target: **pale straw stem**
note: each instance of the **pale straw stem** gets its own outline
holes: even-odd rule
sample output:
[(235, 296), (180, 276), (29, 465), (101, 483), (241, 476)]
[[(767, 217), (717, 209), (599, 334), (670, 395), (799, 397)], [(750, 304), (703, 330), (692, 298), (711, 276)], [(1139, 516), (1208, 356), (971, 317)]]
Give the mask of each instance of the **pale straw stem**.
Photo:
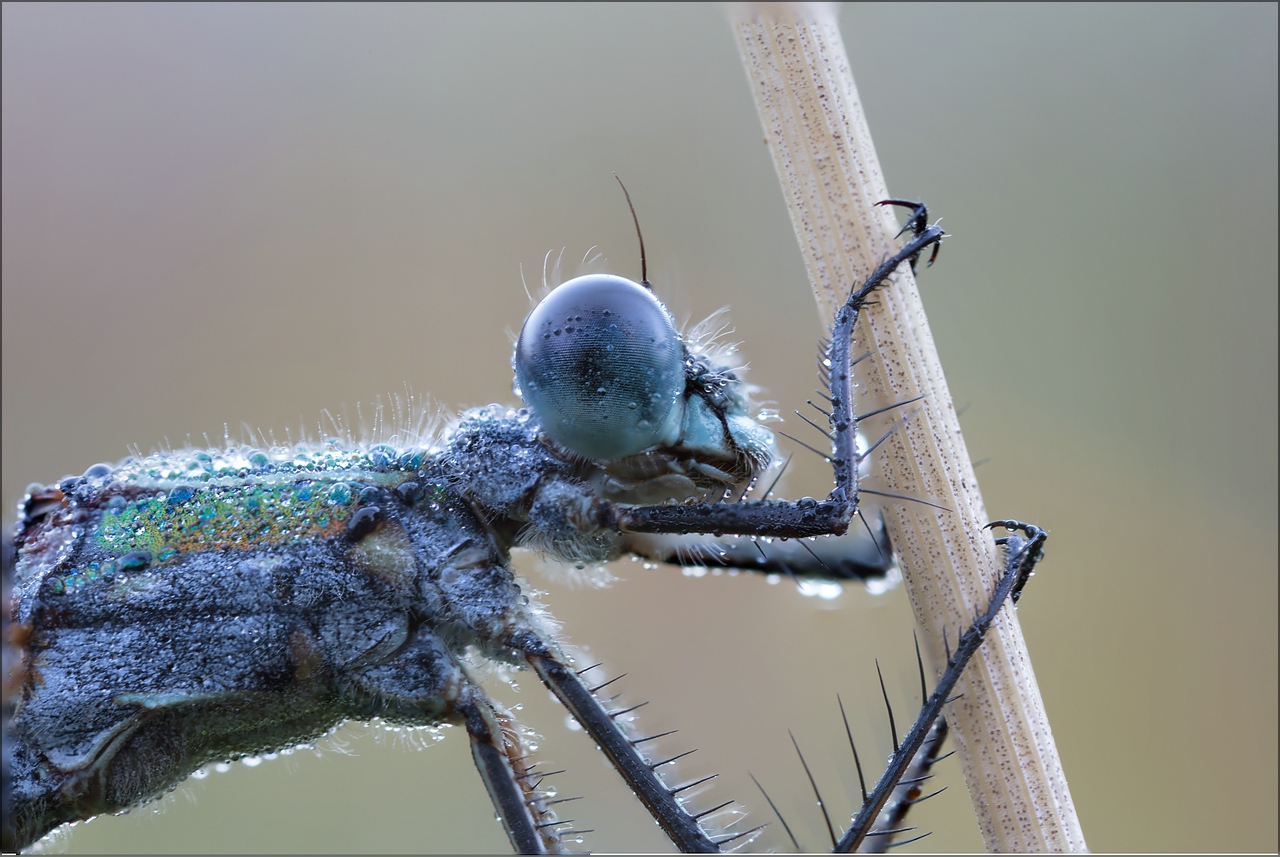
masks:
[[(890, 196), (877, 160), (831, 4), (731, 4), (729, 13), (820, 312), (828, 325), (851, 288), (897, 247), (894, 210), (873, 204)], [(914, 278), (905, 265), (892, 285), (877, 293), (877, 303), (863, 312), (855, 332), (859, 353), (875, 349), (875, 356), (859, 365), (859, 380), (869, 391), (868, 407), (879, 407), (923, 395), (927, 397), (872, 458), (884, 490), (928, 500), (955, 511), (941, 511), (916, 502), (886, 502), (886, 520), (917, 620), (937, 664), (942, 662), (944, 628), (952, 642), (986, 606), (1002, 565), (972, 467)], [(956, 690), (964, 696), (947, 708), (964, 774), (987, 849), (1001, 852), (1084, 851), (1086, 846), (1015, 612), (1004, 609)], [(945, 260), (933, 277), (945, 277)], [(1028, 597), (1037, 598), (1033, 581)]]

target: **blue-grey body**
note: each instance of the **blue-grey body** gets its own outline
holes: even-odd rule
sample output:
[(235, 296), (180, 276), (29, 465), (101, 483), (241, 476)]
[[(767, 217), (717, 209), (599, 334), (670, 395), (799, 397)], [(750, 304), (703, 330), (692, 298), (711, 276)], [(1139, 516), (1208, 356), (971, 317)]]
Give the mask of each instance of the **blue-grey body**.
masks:
[[(25, 684), (6, 747), (13, 771), (13, 818), (21, 846), (62, 822), (127, 808), (169, 789), (205, 763), (285, 748), (315, 737), (349, 718), (427, 725), (452, 717), (456, 702), (473, 691), (457, 659), (472, 645), (488, 658), (513, 659), (513, 637), (533, 632), (526, 601), (508, 568), (508, 550), (539, 482), (563, 467), (538, 440), (535, 424), (486, 409), (464, 420), (451, 445), (435, 452), (375, 456), (331, 447), (308, 454), (288, 450), (226, 475), (207, 470), (208, 481), (144, 477), (148, 462), (126, 462), (31, 494), (18, 534), (16, 621), (29, 630)], [(106, 543), (113, 529), (144, 530), (184, 522), (186, 506), (217, 525), (231, 507), (240, 518), (240, 541), (202, 546), (191, 531), (169, 533), (159, 551)], [(336, 494), (348, 502), (323, 501), (332, 520), (320, 534), (298, 511), (298, 492), (316, 497)], [(488, 467), (521, 479), (486, 480), (483, 498), (468, 493), (464, 475), (475, 472), (479, 452)], [(266, 486), (274, 502), (245, 510), (246, 488)], [(163, 457), (182, 471), (194, 455)], [(156, 507), (168, 520), (141, 520)], [(494, 459), (499, 449), (519, 462)]]
[[(579, 401), (581, 418), (604, 425), (573, 436), (573, 422), (540, 420), (535, 411), (492, 406), (467, 412), (433, 444), (403, 447), (326, 442), (289, 447), (186, 450), (91, 467), (84, 475), (28, 490), (15, 532), (14, 632), (23, 644), (7, 704), (5, 848), (24, 848), (61, 823), (124, 810), (159, 795), (207, 763), (283, 749), (317, 737), (349, 718), (425, 726), (451, 720), (466, 724), (479, 770), (518, 850), (558, 848), (554, 818), (522, 769), (524, 755), (510, 722), (468, 678), (461, 659), (472, 650), (489, 660), (531, 665), (603, 746), (621, 772), (681, 847), (714, 847), (675, 798), (574, 674), (508, 566), (512, 547), (527, 546), (564, 561), (595, 564), (629, 553), (681, 564), (720, 565), (849, 579), (882, 576), (892, 565), (882, 530), (871, 529), (821, 545), (776, 544), (767, 555), (755, 542), (688, 535), (743, 532), (797, 537), (843, 531), (854, 506), (842, 500), (785, 504), (746, 499), (758, 478), (777, 462), (772, 434), (751, 414), (750, 388), (723, 359), (680, 340), (657, 351), (675, 364), (653, 374), (665, 390), (673, 373), (684, 382), (672, 401), (661, 391), (661, 413), (631, 404), (647, 390), (620, 377), (638, 367), (612, 354), (616, 316), (571, 309), (565, 334), (582, 335), (601, 357), (597, 367), (538, 376), (518, 364), (517, 375), (539, 379), (541, 395)], [(602, 277), (586, 289), (641, 289), (628, 281)], [(606, 387), (627, 392), (605, 409), (598, 405)], [(613, 428), (631, 420), (625, 440), (612, 447)], [(659, 302), (648, 299), (646, 311), (666, 313)], [(554, 388), (578, 379), (581, 390)]]

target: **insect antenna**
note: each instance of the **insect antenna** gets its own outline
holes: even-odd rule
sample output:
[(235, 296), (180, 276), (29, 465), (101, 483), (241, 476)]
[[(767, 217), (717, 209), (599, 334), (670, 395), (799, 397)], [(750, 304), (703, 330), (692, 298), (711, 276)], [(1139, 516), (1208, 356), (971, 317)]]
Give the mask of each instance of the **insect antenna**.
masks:
[(636, 230), (640, 248), (641, 276), (639, 283), (651, 291), (652, 287), (647, 278), (647, 265), (645, 249), (637, 214), (628, 191), (619, 176), (615, 171), (614, 176), (622, 189), (631, 213)]

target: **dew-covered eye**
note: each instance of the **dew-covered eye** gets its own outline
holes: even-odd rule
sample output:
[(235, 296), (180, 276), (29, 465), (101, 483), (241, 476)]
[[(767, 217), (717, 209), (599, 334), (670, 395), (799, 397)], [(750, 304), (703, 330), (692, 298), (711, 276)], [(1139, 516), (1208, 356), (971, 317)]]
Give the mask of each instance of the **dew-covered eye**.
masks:
[(513, 361), (519, 393), (546, 433), (561, 446), (594, 460), (609, 460), (625, 457), (678, 437), (681, 417), (678, 403), (684, 388), (683, 345), (665, 308), (649, 289), (629, 280), (611, 275), (588, 275), (571, 280), (554, 289), (527, 317), (518, 340)]

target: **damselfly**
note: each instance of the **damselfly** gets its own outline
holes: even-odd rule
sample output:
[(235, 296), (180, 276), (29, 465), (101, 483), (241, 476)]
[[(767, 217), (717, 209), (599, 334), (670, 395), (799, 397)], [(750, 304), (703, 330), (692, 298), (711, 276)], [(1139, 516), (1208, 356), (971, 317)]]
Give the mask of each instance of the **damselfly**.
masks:
[[(25, 847), (62, 823), (128, 809), (161, 793), (208, 763), (282, 750), (317, 737), (349, 718), (419, 726), (450, 722), (465, 726), (478, 770), (515, 849), (527, 852), (560, 849), (571, 823), (559, 821), (511, 714), (492, 702), (468, 673), (472, 658), (530, 667), (592, 737), (673, 842), (683, 850), (706, 851), (743, 844), (756, 828), (711, 832), (723, 804), (695, 810), (684, 798), (697, 783), (665, 783), (660, 770), (672, 760), (648, 753), (657, 736), (632, 731), (628, 708), (611, 709), (589, 671), (561, 649), (544, 615), (509, 569), (510, 550), (525, 546), (578, 565), (630, 554), (663, 563), (843, 580), (882, 576), (891, 569), (890, 548), (878, 523), (859, 514), (858, 464), (873, 450), (858, 450), (852, 386), (852, 331), (859, 309), (899, 266), (938, 246), (943, 231), (927, 224), (924, 206), (912, 204), (911, 239), (850, 295), (822, 355), (834, 489), (826, 500), (769, 500), (776, 453), (773, 434), (755, 418), (750, 388), (725, 354), (682, 338), (642, 272), (640, 283), (605, 274), (576, 278), (552, 291), (525, 321), (513, 360), (525, 410), (490, 407), (468, 411), (436, 440), (355, 445), (339, 439), (293, 445), (184, 450), (91, 466), (82, 476), (28, 489), (15, 536), (14, 626), (23, 646), (6, 738), (6, 847)], [(1006, 595), (1019, 591), (1044, 538), (1036, 529), (1003, 521), (1029, 537), (1015, 540), (1003, 593), (962, 641), (948, 675), (953, 683)], [(905, 742), (894, 757), (904, 767), (916, 750)], [(923, 740), (937, 710), (913, 729)], [(947, 677), (932, 703), (940, 710)]]

